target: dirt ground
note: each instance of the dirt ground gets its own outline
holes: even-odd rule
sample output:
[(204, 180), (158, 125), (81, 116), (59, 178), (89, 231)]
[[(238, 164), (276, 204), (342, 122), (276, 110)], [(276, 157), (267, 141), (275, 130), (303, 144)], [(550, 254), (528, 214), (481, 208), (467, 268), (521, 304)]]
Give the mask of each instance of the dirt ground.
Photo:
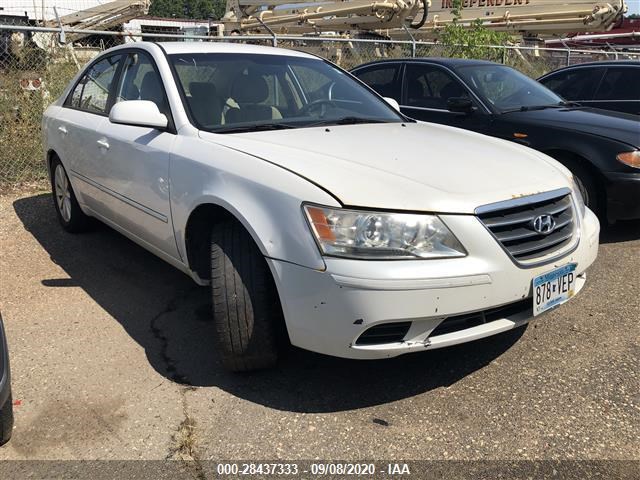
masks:
[(462, 346), (374, 362), (357, 362), (326, 357), (293, 349), (276, 370), (246, 375), (224, 373), (212, 348), (208, 290), (104, 225), (85, 235), (66, 235), (57, 224), (49, 193), (12, 194), (0, 196), (0, 307), (5, 322), (12, 360), (15, 427), (12, 441), (0, 450), (0, 459), (80, 460), (172, 459), (201, 461), (226, 459), (465, 460), (640, 460), (640, 222), (620, 223), (603, 233), (598, 262), (590, 269), (586, 288), (568, 304), (516, 331)]

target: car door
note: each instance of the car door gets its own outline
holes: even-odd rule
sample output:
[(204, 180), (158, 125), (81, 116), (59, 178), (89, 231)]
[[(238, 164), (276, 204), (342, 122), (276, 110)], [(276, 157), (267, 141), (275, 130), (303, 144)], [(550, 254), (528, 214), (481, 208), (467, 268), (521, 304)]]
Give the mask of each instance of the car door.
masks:
[(100, 171), (96, 143), (99, 139), (97, 129), (106, 117), (111, 100), (110, 94), (122, 58), (122, 54), (115, 54), (98, 60), (87, 68), (86, 73), (82, 75), (59, 110), (52, 126), (52, 134), (58, 136), (55, 142), (56, 150), (64, 164), (79, 202), (98, 213), (104, 212), (105, 195), (96, 182)]
[(98, 128), (100, 136), (96, 144), (96, 156), (99, 160), (100, 168), (97, 180), (109, 194), (107, 218), (132, 234), (165, 253), (174, 257), (179, 257), (174, 237), (170, 210), (169, 183), (170, 152), (176, 137), (172, 130), (171, 114), (161, 76), (151, 56), (140, 50), (128, 52), (123, 61), (122, 71), (114, 91), (114, 104), (128, 100), (146, 100), (154, 102), (169, 119), (169, 128), (162, 130), (143, 126), (115, 124), (105, 117)]
[[(470, 91), (457, 76), (442, 66), (426, 63), (410, 62), (405, 65), (402, 93), (401, 111), (409, 117), (423, 121), (444, 124), (479, 132), (486, 132), (489, 128), (491, 118)], [(474, 106), (474, 113), (451, 112), (447, 106), (450, 98), (469, 98)]]
[(623, 66), (609, 67), (606, 72), (602, 80), (594, 97), (593, 104), (594, 107), (640, 115), (640, 67), (636, 67), (631, 65)]
[(558, 72), (542, 79), (540, 82), (545, 86), (568, 101), (578, 102), (586, 106), (593, 106), (593, 101), (595, 93), (601, 81), (605, 71), (605, 67), (576, 67), (571, 69)]

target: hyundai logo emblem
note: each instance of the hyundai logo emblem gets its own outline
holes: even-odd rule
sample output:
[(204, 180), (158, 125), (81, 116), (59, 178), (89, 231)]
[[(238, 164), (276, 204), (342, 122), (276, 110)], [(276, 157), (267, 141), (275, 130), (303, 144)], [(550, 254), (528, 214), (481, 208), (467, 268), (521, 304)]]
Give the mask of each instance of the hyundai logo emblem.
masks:
[(552, 215), (544, 214), (537, 217), (533, 220), (533, 228), (536, 232), (540, 234), (547, 235), (553, 232), (556, 226), (556, 222)]

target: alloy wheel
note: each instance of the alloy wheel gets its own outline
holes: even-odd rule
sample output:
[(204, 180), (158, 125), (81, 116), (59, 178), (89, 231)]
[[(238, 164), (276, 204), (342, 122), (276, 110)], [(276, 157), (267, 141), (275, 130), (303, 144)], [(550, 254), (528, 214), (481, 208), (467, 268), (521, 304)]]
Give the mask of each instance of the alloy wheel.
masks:
[(65, 222), (69, 222), (71, 219), (71, 195), (69, 183), (67, 176), (62, 165), (58, 164), (55, 170), (54, 179), (56, 203), (60, 214)]

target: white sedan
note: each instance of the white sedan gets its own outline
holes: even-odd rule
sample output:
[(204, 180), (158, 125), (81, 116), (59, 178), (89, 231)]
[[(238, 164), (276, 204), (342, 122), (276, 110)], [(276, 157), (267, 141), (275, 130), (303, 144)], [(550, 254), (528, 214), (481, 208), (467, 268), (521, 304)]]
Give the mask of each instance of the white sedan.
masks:
[(56, 212), (63, 229), (77, 233), (88, 227), (88, 216), (99, 219), (205, 285), (211, 285), (217, 348), (225, 365), (232, 370), (249, 370), (274, 365), (281, 340), (323, 354), (372, 360), (467, 342), (515, 328), (570, 299), (585, 285), (585, 271), (597, 256), (599, 225), (595, 215), (585, 207), (570, 172), (549, 157), (516, 144), (445, 126), (414, 122), (397, 112), (395, 106), (331, 63), (308, 54), (275, 48), (218, 43), (141, 43), (108, 49), (81, 71), (58, 100), (46, 110), (43, 121), (46, 161), (51, 177)]

